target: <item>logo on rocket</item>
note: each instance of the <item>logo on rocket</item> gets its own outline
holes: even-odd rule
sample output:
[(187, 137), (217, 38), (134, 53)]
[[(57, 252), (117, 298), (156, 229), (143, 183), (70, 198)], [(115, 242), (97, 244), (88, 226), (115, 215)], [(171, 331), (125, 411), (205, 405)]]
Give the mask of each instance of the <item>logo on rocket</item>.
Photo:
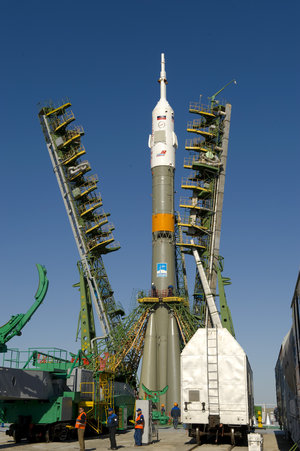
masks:
[(167, 263), (157, 263), (157, 277), (167, 277)]

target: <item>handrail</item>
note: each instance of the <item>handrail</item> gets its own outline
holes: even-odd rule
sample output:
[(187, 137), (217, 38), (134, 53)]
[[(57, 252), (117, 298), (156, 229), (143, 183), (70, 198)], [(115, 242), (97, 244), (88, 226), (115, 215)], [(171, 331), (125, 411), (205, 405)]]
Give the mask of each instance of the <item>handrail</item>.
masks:
[(102, 204), (102, 199), (100, 195), (94, 195), (92, 199), (87, 202), (86, 202), (78, 207), (79, 212), (82, 213), (88, 210), (98, 204)]
[(177, 222), (182, 225), (185, 224), (189, 224), (187, 225), (202, 227), (202, 222), (201, 217), (196, 216), (195, 218), (190, 216), (190, 215), (185, 214), (187, 215), (181, 216), (180, 221)]
[(190, 187), (200, 188), (207, 191), (211, 191), (209, 186), (206, 186), (209, 184), (201, 180), (196, 181), (189, 178), (182, 177), (181, 185), (192, 186)]
[(183, 238), (180, 243), (176, 243), (178, 244), (190, 246), (196, 246), (207, 247), (208, 243), (207, 242), (207, 236), (199, 237), (198, 235), (197, 237), (193, 237), (193, 239), (188, 238), (188, 237)]
[[(86, 221), (85, 224), (84, 230), (86, 231), (92, 228), (106, 224), (110, 224), (108, 222), (107, 216), (104, 214), (102, 215), (94, 215), (94, 216), (93, 220), (89, 221)], [(112, 223), (111, 226), (113, 227)]]
[(191, 208), (195, 207), (196, 208), (203, 208), (209, 210), (211, 210), (211, 200), (204, 199), (197, 199), (195, 200), (190, 198), (186, 198), (182, 197), (181, 199), (180, 197), (180, 204), (188, 207)]
[(192, 138), (186, 139), (185, 143), (191, 146), (195, 146), (199, 145), (204, 144), (205, 141), (204, 141), (202, 137), (194, 137), (196, 138)]
[(210, 105), (200, 104), (202, 103), (198, 102), (191, 101), (189, 104), (189, 110), (195, 110), (200, 112), (201, 111), (212, 114), (211, 110)]
[(64, 154), (62, 160), (63, 165), (64, 163), (64, 162), (71, 158), (71, 157), (76, 155), (80, 153), (82, 153), (80, 154), (86, 153), (84, 146), (81, 143), (80, 146), (79, 146), (75, 148), (74, 147), (69, 150), (70, 151), (64, 152)]
[(204, 122), (200, 119), (195, 119), (195, 120), (187, 122), (187, 129), (199, 130), (200, 131), (208, 134), (215, 135), (217, 131), (217, 127), (213, 128), (213, 126), (205, 126), (205, 122)]
[(61, 115), (55, 115), (52, 119), (51, 117), (49, 118), (50, 120), (51, 129), (54, 131), (58, 129), (60, 127), (67, 122), (69, 122), (75, 120), (75, 116), (72, 110), (68, 109)]

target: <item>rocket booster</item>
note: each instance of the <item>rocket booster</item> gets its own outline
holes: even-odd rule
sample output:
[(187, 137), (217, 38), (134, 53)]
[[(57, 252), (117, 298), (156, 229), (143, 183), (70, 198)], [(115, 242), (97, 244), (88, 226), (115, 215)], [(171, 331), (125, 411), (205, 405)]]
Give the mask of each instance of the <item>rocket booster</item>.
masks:
[(160, 98), (152, 113), (152, 133), (149, 137), (149, 146), (151, 150), (152, 194), (152, 286), (155, 286), (158, 296), (163, 296), (170, 286), (175, 287), (175, 258), (174, 225), (174, 183), (175, 161), (175, 151), (178, 146), (177, 139), (174, 129), (174, 112), (166, 98), (166, 86), (167, 82), (166, 78), (164, 53), (161, 56), (161, 69), (159, 81), (160, 85)]

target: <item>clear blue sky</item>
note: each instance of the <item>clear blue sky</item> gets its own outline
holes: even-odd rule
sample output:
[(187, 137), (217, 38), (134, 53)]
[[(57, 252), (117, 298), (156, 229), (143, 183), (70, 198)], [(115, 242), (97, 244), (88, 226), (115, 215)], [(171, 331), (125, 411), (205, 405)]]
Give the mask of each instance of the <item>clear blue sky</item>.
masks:
[[(299, 267), (299, 157), (298, 128), (299, 106), (299, 2), (260, 1), (244, 2), (233, 0), (208, 2), (192, 0), (85, 1), (1, 1), (0, 24), (1, 70), (1, 185), (2, 189), (1, 252), (1, 325), (13, 314), (25, 312), (32, 302), (37, 285), (37, 272), (34, 266), (37, 262), (46, 265), (50, 282), (49, 292), (43, 304), (19, 337), (11, 341), (9, 345), (25, 349), (29, 346), (54, 346), (76, 351), (80, 344), (75, 342), (80, 297), (72, 285), (78, 281), (76, 265), (78, 254), (52, 168), (38, 119), (38, 102), (50, 99), (59, 101), (66, 96), (70, 97), (78, 124), (82, 124), (87, 132), (83, 140), (94, 173), (98, 174), (105, 208), (116, 228), (115, 237), (122, 247), (119, 252), (103, 257), (116, 298), (129, 312), (133, 304), (134, 290), (149, 287), (151, 268), (151, 181), (148, 136), (151, 131), (151, 113), (159, 97), (160, 52), (165, 52), (168, 81), (167, 97), (175, 112), (175, 128), (178, 138), (176, 181), (177, 201), (183, 193), (180, 187), (181, 177), (188, 175), (182, 166), (185, 155), (186, 122), (193, 118), (188, 112), (189, 101), (205, 100), (234, 77), (239, 85), (227, 87), (223, 97), (232, 103), (232, 114), (220, 253), (225, 257), (225, 274), (231, 277), (233, 283), (226, 292), (234, 321), (237, 338), (248, 354), (254, 373), (256, 402), (275, 403), (274, 368), (281, 343), (291, 324), (290, 304)], [(190, 261), (189, 280), (193, 282), (194, 270)]]

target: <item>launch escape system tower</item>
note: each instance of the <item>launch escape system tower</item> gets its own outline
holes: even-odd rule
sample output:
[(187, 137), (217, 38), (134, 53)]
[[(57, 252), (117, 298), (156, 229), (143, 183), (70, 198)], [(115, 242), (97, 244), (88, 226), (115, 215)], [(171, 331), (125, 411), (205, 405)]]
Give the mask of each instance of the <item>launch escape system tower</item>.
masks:
[[(186, 149), (190, 154), (184, 161), (184, 167), (190, 172), (182, 181), (181, 187), (189, 194), (180, 200), (181, 214), (174, 212), (174, 188), (175, 152), (178, 145), (174, 129), (174, 113), (166, 98), (166, 77), (164, 56), (162, 53), (160, 80), (160, 98), (152, 113), (152, 132), (149, 138), (151, 153), (152, 191), (152, 259), (151, 288), (138, 293), (138, 307), (126, 318), (120, 305), (116, 303), (104, 265), (102, 256), (119, 248), (112, 235), (113, 227), (102, 207), (102, 196), (96, 192), (98, 178), (87, 174), (91, 169), (89, 161), (80, 159), (87, 153), (80, 139), (84, 134), (82, 127), (72, 125), (75, 118), (68, 100), (57, 106), (50, 103), (41, 108), (39, 115), (50, 157), (80, 255), (81, 331), (82, 351), (92, 356), (93, 365), (124, 376), (125, 380), (132, 382), (135, 378), (142, 355), (140, 398), (144, 395), (142, 384), (149, 390), (162, 391), (168, 385), (168, 390), (160, 397), (160, 403), (165, 403), (168, 412), (175, 401), (180, 403), (180, 352), (199, 327), (205, 327), (213, 323), (212, 316), (218, 317), (215, 301), (217, 286), (220, 303), (221, 323), (234, 335), (230, 312), (227, 306), (224, 289), (229, 280), (222, 277), (222, 260), (219, 256), (219, 250), (222, 210), (231, 108), (230, 104), (220, 105), (215, 98), (227, 85), (210, 98), (210, 105), (190, 104), (189, 111), (198, 118), (188, 122), (187, 131), (195, 137), (186, 141)], [(186, 279), (185, 254), (193, 255), (196, 262), (196, 273), (192, 307), (190, 307)], [(105, 338), (99, 341), (95, 334), (93, 304)]]

